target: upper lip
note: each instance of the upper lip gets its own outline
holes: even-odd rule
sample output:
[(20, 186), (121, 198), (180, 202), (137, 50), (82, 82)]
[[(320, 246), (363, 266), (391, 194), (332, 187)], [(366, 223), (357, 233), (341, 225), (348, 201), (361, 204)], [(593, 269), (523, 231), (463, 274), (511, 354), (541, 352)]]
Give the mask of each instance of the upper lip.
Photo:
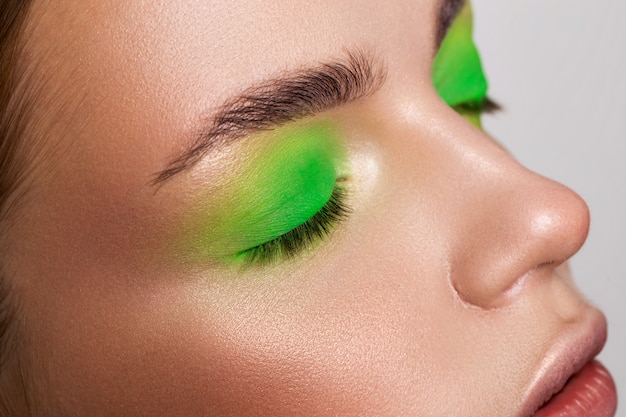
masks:
[(586, 315), (584, 321), (568, 328), (546, 354), (522, 401), (523, 406), (520, 416), (530, 417), (553, 396), (563, 388), (571, 376), (577, 373), (601, 351), (606, 341), (607, 335), (607, 322), (603, 314), (597, 310), (593, 309), (590, 314)]

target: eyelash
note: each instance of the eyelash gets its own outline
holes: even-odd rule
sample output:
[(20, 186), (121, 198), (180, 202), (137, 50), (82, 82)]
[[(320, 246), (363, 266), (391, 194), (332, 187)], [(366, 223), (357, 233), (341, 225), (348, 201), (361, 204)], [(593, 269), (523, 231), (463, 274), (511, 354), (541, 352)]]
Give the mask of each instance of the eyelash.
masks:
[(273, 263), (280, 260), (292, 258), (329, 236), (333, 228), (347, 217), (351, 211), (345, 203), (346, 197), (346, 191), (341, 185), (336, 184), (328, 201), (316, 214), (304, 223), (283, 235), (255, 247), (245, 250), (238, 255), (246, 265), (260, 264), (264, 265)]
[(453, 106), (454, 109), (458, 112), (477, 112), (483, 114), (491, 114), (496, 113), (503, 108), (495, 101), (488, 97), (484, 98), (484, 99), (476, 101), (471, 101)]

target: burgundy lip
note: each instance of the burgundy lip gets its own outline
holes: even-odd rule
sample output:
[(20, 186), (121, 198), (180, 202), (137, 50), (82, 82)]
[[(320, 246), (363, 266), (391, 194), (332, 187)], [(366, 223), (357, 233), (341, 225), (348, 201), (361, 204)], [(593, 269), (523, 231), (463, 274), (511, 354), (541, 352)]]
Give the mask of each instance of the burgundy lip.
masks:
[(600, 311), (592, 309), (583, 322), (571, 328), (562, 335), (546, 355), (522, 402), (522, 407), (519, 417), (532, 417), (536, 412), (540, 408), (556, 394), (561, 391), (569, 379), (591, 361), (603, 349), (607, 336), (607, 322), (605, 317)]

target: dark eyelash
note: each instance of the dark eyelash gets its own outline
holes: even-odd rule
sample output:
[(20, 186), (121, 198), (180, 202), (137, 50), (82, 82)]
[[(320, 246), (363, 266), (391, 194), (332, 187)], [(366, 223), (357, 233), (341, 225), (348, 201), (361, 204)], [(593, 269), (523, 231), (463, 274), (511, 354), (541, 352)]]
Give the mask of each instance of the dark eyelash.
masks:
[(488, 114), (496, 113), (502, 110), (502, 106), (498, 103), (491, 99), (488, 97), (482, 100), (468, 102), (459, 104), (453, 107), (458, 111), (478, 112)]
[(269, 264), (279, 260), (292, 258), (329, 235), (336, 224), (344, 220), (351, 210), (345, 205), (346, 191), (342, 186), (336, 185), (328, 202), (309, 220), (285, 234), (253, 248), (243, 251), (239, 255), (243, 260), (245, 265), (257, 264)]

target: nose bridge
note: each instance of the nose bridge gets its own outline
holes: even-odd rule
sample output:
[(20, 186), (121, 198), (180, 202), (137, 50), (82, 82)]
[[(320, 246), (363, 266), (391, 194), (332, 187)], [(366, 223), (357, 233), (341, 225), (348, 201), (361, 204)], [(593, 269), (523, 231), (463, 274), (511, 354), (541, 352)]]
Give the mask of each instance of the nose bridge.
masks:
[(579, 196), (567, 187), (527, 170), (509, 157), (500, 155), (495, 158), (500, 161), (478, 165), (459, 191), (461, 195), (459, 208), (460, 216), (454, 241), (461, 243), (451, 253), (451, 281), (458, 294), (464, 301), (482, 308), (495, 308), (507, 302), (509, 291), (528, 276), (544, 276), (577, 252), (587, 237), (589, 225), (589, 212), (586, 204)]
[[(446, 106), (437, 111), (425, 111), (417, 105), (398, 108), (397, 114), (403, 115), (395, 125), (387, 123), (379, 133), (385, 140), (386, 151), (393, 162), (387, 165), (394, 176), (394, 182), (402, 184), (400, 214), (408, 218), (419, 217), (427, 230), (400, 234), (411, 241), (406, 245), (433, 240), (444, 246), (437, 255), (445, 259), (449, 280), (459, 297), (467, 303), (484, 309), (497, 308), (509, 302), (517, 291), (508, 291), (527, 281), (535, 282), (553, 274), (554, 269), (575, 254), (586, 240), (589, 228), (589, 209), (580, 196), (567, 187), (524, 168), (505, 150), (486, 135), (470, 125)], [(438, 108), (438, 102), (421, 101), (411, 95), (404, 101), (398, 99), (404, 93), (398, 89), (395, 102), (422, 103), (423, 108)]]

